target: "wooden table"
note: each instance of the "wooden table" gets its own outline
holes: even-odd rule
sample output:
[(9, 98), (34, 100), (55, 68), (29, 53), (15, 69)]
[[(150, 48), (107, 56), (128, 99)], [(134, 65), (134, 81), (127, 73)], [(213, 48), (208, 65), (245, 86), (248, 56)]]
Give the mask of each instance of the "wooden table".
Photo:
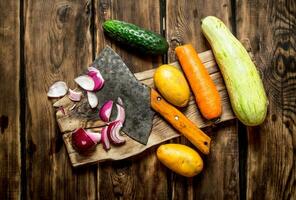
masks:
[[(1, 73), (0, 102), (0, 199), (179, 199), (296, 199), (296, 38), (296, 4), (294, 0), (281, 1), (201, 0), (192, 1), (178, 0), (151, 0), (147, 1), (127, 0), (86, 0), (60, 1), (54, 0), (34, 1), (0, 0), (0, 67)], [(132, 159), (116, 162), (108, 162), (97, 165), (75, 169), (71, 167), (60, 133), (57, 128), (52, 107), (46, 96), (47, 89), (55, 80), (65, 80), (74, 88), (73, 79), (89, 64), (105, 45), (111, 45), (123, 58), (134, 73), (156, 67), (163, 63), (175, 61), (174, 47), (183, 43), (192, 43), (199, 52), (210, 49), (200, 31), (200, 19), (208, 15), (215, 15), (221, 18), (239, 39), (249, 38), (258, 68), (262, 75), (269, 99), (269, 111), (265, 122), (260, 127), (246, 128), (235, 120), (205, 130), (213, 139), (211, 154), (204, 158), (205, 170), (195, 178), (189, 179), (176, 175), (159, 163), (156, 157), (154, 148)], [(164, 35), (170, 44), (169, 53), (162, 57), (142, 56), (123, 46), (119, 47), (105, 38), (101, 25), (108, 18), (119, 19), (134, 23)], [(185, 139), (181, 138), (173, 141), (189, 144)]]

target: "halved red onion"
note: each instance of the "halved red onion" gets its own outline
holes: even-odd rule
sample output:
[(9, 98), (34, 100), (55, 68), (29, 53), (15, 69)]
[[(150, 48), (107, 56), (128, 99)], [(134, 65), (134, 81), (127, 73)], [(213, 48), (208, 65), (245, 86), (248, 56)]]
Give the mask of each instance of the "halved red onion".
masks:
[(101, 108), (99, 112), (99, 117), (105, 122), (109, 122), (111, 113), (112, 111), (113, 106), (113, 102), (114, 101), (110, 100), (106, 102), (105, 102), (103, 106)]
[(103, 87), (104, 83), (104, 80), (99, 71), (98, 72), (94, 71), (90, 71), (86, 74), (89, 76), (93, 79), (94, 83), (95, 83), (94, 88), (93, 90), (95, 91), (99, 90)]
[(80, 101), (82, 96), (82, 92), (78, 91), (75, 91), (71, 89), (69, 89), (69, 96), (68, 94), (70, 100), (71, 99), (73, 101)]
[(47, 94), (48, 97), (55, 98), (61, 97), (65, 96), (68, 90), (68, 87), (66, 83), (62, 81), (58, 81), (56, 82), (52, 85), (51, 85)]
[(93, 91), (95, 87), (95, 82), (92, 77), (91, 77), (87, 75), (83, 75), (81, 76), (80, 76), (74, 79), (77, 84), (82, 88), (85, 90), (89, 91)]
[(117, 111), (117, 116), (115, 120), (115, 121), (119, 121), (123, 124), (124, 124), (125, 118), (125, 110), (121, 105), (117, 104), (116, 103)]
[(99, 133), (93, 132), (89, 130), (86, 131), (87, 134), (96, 144), (100, 142), (101, 140), (101, 134)]
[(93, 140), (86, 132), (83, 128), (77, 128), (72, 134), (72, 144), (75, 149), (79, 152), (81, 153), (85, 153), (93, 149), (96, 145), (96, 144)]
[(114, 121), (109, 124), (108, 129), (108, 135), (110, 139), (110, 141), (114, 144), (121, 144), (125, 143), (125, 139), (121, 136), (120, 135), (120, 131), (122, 127), (123, 126), (121, 121), (117, 120), (119, 121)]
[(101, 139), (103, 146), (105, 150), (109, 150), (110, 148), (110, 142), (108, 136), (108, 127), (103, 127), (101, 131)]
[(98, 103), (98, 99), (95, 93), (93, 92), (87, 91), (87, 96), (89, 104), (91, 107), (92, 108), (93, 108), (97, 107)]

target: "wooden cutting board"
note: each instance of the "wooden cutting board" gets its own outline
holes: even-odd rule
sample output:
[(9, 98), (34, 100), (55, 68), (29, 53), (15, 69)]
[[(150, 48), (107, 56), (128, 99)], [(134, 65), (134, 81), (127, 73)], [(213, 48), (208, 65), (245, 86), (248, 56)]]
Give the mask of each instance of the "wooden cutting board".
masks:
[[(84, 107), (89, 104), (83, 104), (87, 99), (83, 97), (82, 101), (76, 104), (70, 100), (67, 96), (64, 97), (53, 104), (57, 108), (62, 106), (65, 110), (58, 109), (56, 113), (57, 122), (63, 135), (63, 138), (73, 167), (101, 162), (107, 160), (121, 160), (138, 154), (153, 146), (154, 146), (166, 141), (181, 136), (172, 127), (156, 114), (153, 121), (153, 127), (147, 145), (141, 144), (131, 139), (127, 136), (123, 136), (126, 138), (126, 143), (121, 146), (112, 146), (108, 152), (103, 149), (102, 144), (98, 144), (94, 152), (88, 155), (82, 155), (73, 149), (71, 142), (71, 132), (77, 128), (81, 127), (95, 131), (100, 131), (101, 127), (105, 125), (105, 123), (99, 120), (91, 119), (87, 118), (86, 112), (92, 112), (88, 107)], [(228, 95), (221, 75), (211, 50), (199, 54), (199, 55), (215, 83), (221, 96), (223, 103), (223, 112), (221, 117), (219, 123), (236, 118), (235, 117), (231, 108)], [(201, 128), (212, 125), (213, 123), (202, 118), (196, 105), (193, 96), (191, 95), (188, 107), (181, 111), (191, 120)], [(138, 80), (150, 87), (154, 87), (153, 82), (154, 69), (143, 72), (137, 73), (135, 75)], [(170, 63), (180, 69), (179, 62)], [(78, 114), (72, 111), (74, 106), (79, 113)]]

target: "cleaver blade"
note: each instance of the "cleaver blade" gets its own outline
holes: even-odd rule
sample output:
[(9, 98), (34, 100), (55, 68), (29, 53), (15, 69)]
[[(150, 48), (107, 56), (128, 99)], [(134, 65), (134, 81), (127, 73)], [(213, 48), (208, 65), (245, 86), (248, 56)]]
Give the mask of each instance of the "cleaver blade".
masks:
[(111, 48), (107, 45), (101, 52), (91, 65), (99, 70), (105, 80), (105, 83), (103, 87), (97, 94), (99, 102), (99, 108), (107, 101), (112, 99), (116, 103), (119, 96), (123, 101), (123, 105), (125, 109), (126, 113), (126, 119), (122, 129), (124, 133), (133, 139), (145, 145), (147, 144), (150, 134), (152, 127), (152, 121), (154, 116), (154, 112), (150, 106), (150, 88), (139, 82), (134, 75), (129, 69), (118, 54)]

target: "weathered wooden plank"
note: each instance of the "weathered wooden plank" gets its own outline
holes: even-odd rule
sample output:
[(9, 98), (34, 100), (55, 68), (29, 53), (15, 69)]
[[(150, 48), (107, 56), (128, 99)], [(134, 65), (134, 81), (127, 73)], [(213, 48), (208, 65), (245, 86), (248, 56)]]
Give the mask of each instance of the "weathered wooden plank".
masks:
[[(159, 164), (154, 153), (155, 149), (152, 149), (151, 151), (141, 155), (136, 159), (100, 164), (98, 172), (99, 176), (98, 180), (99, 188), (99, 195), (101, 199), (112, 199), (116, 198), (133, 199), (167, 199), (167, 181), (165, 168)], [(95, 0), (96, 25), (97, 35), (96, 40), (97, 50), (97, 54), (104, 48), (106, 43), (109, 43), (123, 59), (125, 63), (129, 66), (134, 73), (157, 67), (157, 66), (161, 64), (161, 56), (147, 56), (141, 55), (134, 51), (122, 45), (115, 44), (105, 37), (102, 31), (102, 24), (105, 19), (117, 19), (126, 21), (160, 33), (160, 12), (159, 1), (155, 0), (144, 1), (134, 1), (130, 0), (124, 1), (117, 0), (113, 1), (107, 0)]]
[(25, 16), (25, 54), (27, 101), (26, 128), (26, 153), (27, 193), (26, 195), (28, 199), (96, 199), (96, 168), (86, 168), (78, 170), (73, 170), (67, 156), (61, 134), (58, 130), (55, 120), (55, 116), (51, 101), (46, 97), (46, 93), (50, 85), (57, 80), (65, 80), (72, 89), (75, 85), (73, 79), (84, 70), (87, 65), (93, 60), (92, 53), (92, 42), (90, 26), (91, 20), (91, 2), (86, 0), (66, 1), (57, 1), (48, 0), (44, 1), (25, 1), (24, 18)]
[[(239, 199), (239, 192), (238, 143), (238, 139), (235, 122), (233, 122), (228, 124), (228, 126), (215, 129), (209, 129), (205, 132), (210, 134), (213, 139), (213, 143), (211, 146), (211, 152), (208, 157), (204, 157), (205, 167), (203, 172), (195, 178), (191, 179), (184, 178), (173, 173), (171, 174), (172, 199)], [(210, 48), (205, 39), (202, 35), (200, 25), (200, 20), (209, 15), (214, 15), (220, 17), (230, 28), (231, 24), (230, 20), (231, 16), (231, 0), (215, 1), (189, 1), (181, 0), (179, 1), (167, 0), (166, 13), (166, 32), (170, 47), (168, 56), (169, 62), (174, 62), (176, 58), (174, 50), (176, 46), (186, 43), (192, 43), (198, 52), (200, 52)], [(190, 145), (190, 143), (184, 139), (173, 141), (176, 142), (181, 142)]]
[(295, 68), (296, 58), (296, 33), (295, 35), (296, 23), (295, 13), (296, 7), (296, 2), (291, 0), (285, 1), (237, 1), (237, 31), (239, 39), (249, 38), (257, 64), (258, 69), (260, 70), (269, 99), (269, 108), (266, 120), (262, 125), (257, 127), (248, 129), (248, 145), (246, 174), (247, 180), (247, 188), (246, 195), (247, 199), (296, 199), (296, 156), (295, 152), (296, 146), (296, 72)]
[(0, 69), (1, 73), (0, 98), (0, 161), (0, 199), (20, 199), (21, 189), (21, 158), (20, 129), (20, 93), (19, 89), (20, 73), (20, 19), (19, 17), (20, 5), (19, 1), (14, 1), (4, 0), (0, 2), (0, 47)]

